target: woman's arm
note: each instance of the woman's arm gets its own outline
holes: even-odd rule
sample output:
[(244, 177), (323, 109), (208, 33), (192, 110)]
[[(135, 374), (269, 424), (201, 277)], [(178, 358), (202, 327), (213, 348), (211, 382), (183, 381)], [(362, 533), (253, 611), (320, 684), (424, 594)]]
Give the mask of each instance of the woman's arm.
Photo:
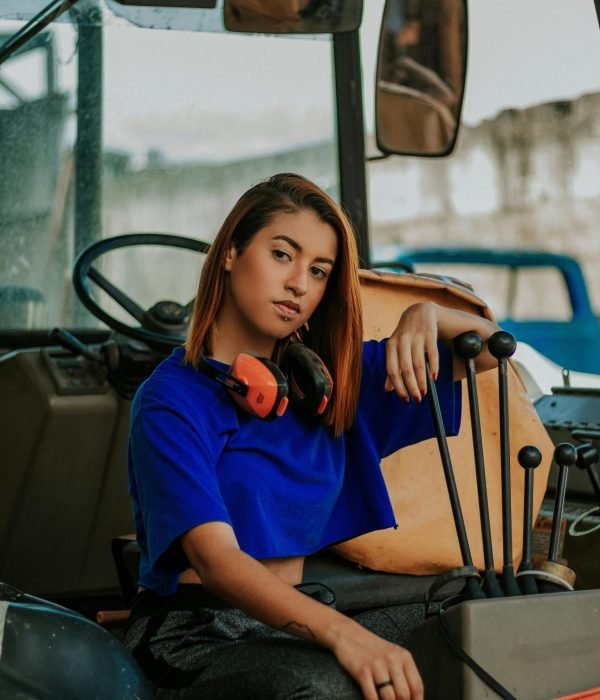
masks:
[[(314, 600), (283, 581), (259, 562), (240, 550), (233, 529), (224, 522), (212, 522), (200, 525), (187, 532), (181, 539), (183, 551), (207, 588), (234, 606), (241, 609), (251, 616), (271, 626), (307, 640), (317, 642), (333, 652), (341, 666), (357, 681), (366, 700), (391, 700), (403, 698), (423, 699), (423, 686), (416, 666), (408, 651), (375, 635), (347, 616)], [(393, 684), (377, 691), (374, 684), (392, 680)]]
[[(409, 307), (404, 311), (396, 328), (387, 342), (386, 354), (386, 367), (388, 376), (385, 387), (387, 391), (395, 390), (402, 399), (409, 401), (411, 397), (419, 403), (426, 392), (425, 354), (428, 356), (433, 378), (437, 377), (439, 369), (439, 360), (437, 346), (438, 338), (449, 343), (453, 338), (466, 331), (473, 331), (479, 334), (484, 342), (484, 348), (475, 361), (476, 371), (484, 371), (497, 365), (497, 361), (488, 351), (485, 342), (499, 328), (496, 324), (481, 317), (465, 312), (441, 306), (433, 302), (419, 302)], [(458, 380), (465, 376), (464, 362), (454, 355), (454, 377)]]

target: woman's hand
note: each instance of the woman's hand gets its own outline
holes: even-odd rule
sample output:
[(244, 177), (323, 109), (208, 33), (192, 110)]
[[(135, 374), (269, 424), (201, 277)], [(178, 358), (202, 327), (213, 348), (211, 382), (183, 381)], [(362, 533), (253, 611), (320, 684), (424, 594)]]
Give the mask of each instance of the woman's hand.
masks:
[(387, 391), (395, 390), (400, 397), (407, 401), (412, 397), (415, 401), (420, 402), (426, 393), (427, 387), (425, 357), (428, 356), (432, 377), (436, 379), (439, 369), (439, 360), (437, 344), (438, 328), (437, 305), (431, 302), (420, 302), (409, 307), (404, 311), (396, 328), (388, 340), (386, 350), (386, 364), (387, 376), (385, 387)]
[[(396, 328), (388, 340), (386, 350), (386, 363), (387, 377), (384, 388), (388, 391), (395, 390), (400, 397), (407, 401), (412, 397), (415, 401), (420, 402), (426, 393), (427, 385), (425, 357), (429, 360), (432, 378), (436, 380), (439, 370), (439, 357), (437, 345), (438, 338), (449, 343), (462, 332), (472, 331), (477, 332), (485, 343), (491, 334), (500, 329), (496, 324), (484, 318), (462, 311), (441, 306), (433, 302), (419, 302), (407, 308), (403, 313)], [(482, 371), (497, 366), (497, 362), (485, 348), (475, 360), (476, 371)], [(464, 363), (455, 355), (453, 370), (455, 380), (462, 379), (465, 375)]]
[(344, 630), (332, 650), (341, 666), (359, 683), (365, 700), (422, 700), (424, 693), (422, 681), (412, 656), (406, 649), (383, 639), (358, 625), (358, 629)]

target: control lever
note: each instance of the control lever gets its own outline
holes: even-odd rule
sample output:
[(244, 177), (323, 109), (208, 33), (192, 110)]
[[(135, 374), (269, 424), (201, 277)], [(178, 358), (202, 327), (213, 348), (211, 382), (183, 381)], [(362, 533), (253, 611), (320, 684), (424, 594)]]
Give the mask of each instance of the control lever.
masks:
[(542, 574), (537, 581), (540, 592), (554, 592), (566, 589), (572, 591), (575, 580), (575, 572), (558, 562), (558, 552), (560, 532), (566, 494), (568, 468), (576, 463), (577, 455), (576, 447), (569, 443), (561, 443), (554, 449), (554, 459), (559, 466), (559, 470), (548, 556), (548, 560), (539, 564), (538, 569)]
[(71, 333), (62, 328), (56, 327), (49, 332), (49, 338), (58, 343), (67, 349), (78, 355), (82, 355), (91, 361), (103, 364), (106, 364), (105, 357), (100, 353), (91, 350)]
[[(587, 518), (600, 510), (600, 481), (593, 467), (599, 460), (599, 456), (598, 451), (590, 442), (581, 444), (576, 447), (577, 455), (576, 466), (581, 469), (586, 471), (597, 499), (598, 504), (580, 515), (571, 523), (569, 530), (569, 535), (576, 537), (588, 535), (598, 531), (600, 528), (599, 522), (584, 530), (577, 527)], [(575, 430), (573, 434), (575, 438)]]
[(494, 564), (489, 511), (481, 429), (474, 360), (480, 353), (483, 347), (483, 340), (477, 333), (469, 331), (461, 334), (453, 339), (453, 347), (455, 352), (465, 363), (470, 412), (472, 438), (474, 454), (475, 469), (484, 559), (483, 589), (488, 597), (503, 597), (503, 592), (496, 575)]
[(478, 581), (479, 575), (473, 563), (455, 479), (438, 397), (436, 387), (431, 375), (430, 365), (426, 358), (427, 395), (429, 402), (447, 487), (463, 564), (468, 574), (465, 585), (465, 598), (470, 600), (474, 599), (487, 598)]
[(599, 460), (599, 456), (598, 451), (590, 442), (581, 444), (576, 447), (577, 454), (576, 465), (579, 469), (586, 471), (595, 494), (600, 503), (600, 481), (598, 475), (592, 468)]
[(533, 491), (534, 469), (538, 467), (542, 459), (542, 454), (538, 448), (527, 444), (518, 452), (518, 462), (525, 471), (525, 478), (523, 524), (523, 549), (522, 560), (518, 570), (519, 573), (517, 577), (521, 592), (525, 595), (535, 594), (539, 591), (534, 575), (534, 568), (532, 558)]
[(501, 459), (501, 481), (502, 503), (503, 537), (503, 562), (502, 587), (506, 596), (520, 595), (521, 591), (516, 581), (513, 564), (512, 543), (512, 524), (511, 499), (509, 422), (507, 374), (508, 370), (507, 359), (513, 355), (517, 346), (515, 338), (509, 333), (505, 331), (497, 331), (488, 338), (488, 349), (491, 355), (498, 360), (499, 406), (499, 416)]

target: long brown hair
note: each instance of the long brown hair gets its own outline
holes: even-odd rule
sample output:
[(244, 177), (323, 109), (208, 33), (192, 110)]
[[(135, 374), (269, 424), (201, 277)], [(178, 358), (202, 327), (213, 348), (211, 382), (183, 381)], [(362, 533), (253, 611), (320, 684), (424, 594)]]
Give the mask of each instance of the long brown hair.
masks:
[(323, 422), (333, 428), (336, 436), (351, 426), (354, 420), (360, 387), (362, 343), (363, 334), (357, 250), (354, 232), (348, 218), (332, 198), (309, 180), (297, 174), (284, 173), (275, 175), (251, 188), (237, 202), (225, 220), (212, 245), (201, 272), (189, 335), (186, 344), (186, 361), (196, 366), (202, 352), (212, 354), (216, 327), (216, 319), (222, 300), (227, 273), (222, 262), (233, 244), (238, 254), (242, 254), (257, 233), (279, 213), (292, 213), (306, 209), (314, 211), (321, 221), (332, 226), (337, 236), (338, 252), (323, 298), (310, 319), (308, 329), (301, 329), (297, 336), (277, 341), (273, 356), (276, 361), (287, 344), (299, 339), (319, 355), (331, 373), (335, 388), (330, 402), (323, 416)]

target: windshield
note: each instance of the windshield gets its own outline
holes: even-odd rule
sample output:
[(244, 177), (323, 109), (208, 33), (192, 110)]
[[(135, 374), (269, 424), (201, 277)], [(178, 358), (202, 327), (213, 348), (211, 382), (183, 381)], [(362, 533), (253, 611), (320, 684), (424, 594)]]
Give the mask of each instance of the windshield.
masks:
[[(331, 35), (290, 38), (222, 33), (222, 1), (212, 10), (164, 10), (79, 0), (78, 26), (69, 23), (72, 11), (0, 67), (0, 205), (0, 329), (45, 329), (57, 325), (102, 328), (72, 293), (71, 270), (78, 252), (94, 240), (126, 233), (165, 232), (211, 241), (228, 210), (246, 188), (277, 171), (295, 171), (309, 176), (339, 200), (339, 191)], [(469, 4), (470, 49), (462, 125), (455, 152), (447, 159), (389, 158), (368, 163), (368, 217), (373, 261), (383, 243), (409, 247), (439, 245), (530, 248), (570, 254), (581, 262), (596, 313), (600, 308), (600, 250), (596, 244), (600, 205), (600, 73), (600, 40), (592, 0), (480, 0)], [(193, 295), (201, 257), (188, 253), (136, 249), (111, 253), (98, 263), (103, 273), (145, 308), (164, 298), (186, 303)], [(374, 90), (378, 35), (385, 0), (365, 2), (360, 34), (367, 156), (378, 156), (373, 134)], [(4, 0), (0, 5), (0, 32), (4, 41), (46, 4), (41, 0)], [(531, 318), (547, 298), (544, 284), (538, 282), (529, 294)], [(482, 298), (494, 300), (497, 289), (489, 274), (475, 284)], [(74, 165), (77, 147), (83, 155), (79, 174)], [(123, 312), (109, 306), (123, 321), (137, 325)], [(100, 6), (101, 14), (82, 10)], [(78, 105), (81, 130), (77, 137)]]
[[(58, 23), (0, 67), (0, 150), (3, 160), (0, 182), (0, 328), (103, 327), (74, 297), (70, 276), (76, 254), (95, 239), (136, 232), (170, 232), (211, 242), (231, 205), (253, 183), (280, 170), (302, 172), (338, 198), (331, 46), (330, 40), (197, 33), (133, 27), (115, 21), (104, 27)], [(201, 258), (193, 253), (139, 248), (109, 253), (98, 264), (105, 275), (146, 309), (160, 299), (173, 299), (186, 304), (194, 294)], [(99, 197), (99, 221), (77, 219), (78, 206)], [(5, 20), (0, 26), (4, 38), (15, 32), (23, 23)], [(106, 302), (105, 307), (126, 323), (138, 325), (124, 312)], [(75, 149), (84, 151), (82, 172), (75, 174)], [(96, 149), (102, 172), (100, 184), (94, 178)], [(81, 110), (79, 144), (77, 138), (77, 107)]]

